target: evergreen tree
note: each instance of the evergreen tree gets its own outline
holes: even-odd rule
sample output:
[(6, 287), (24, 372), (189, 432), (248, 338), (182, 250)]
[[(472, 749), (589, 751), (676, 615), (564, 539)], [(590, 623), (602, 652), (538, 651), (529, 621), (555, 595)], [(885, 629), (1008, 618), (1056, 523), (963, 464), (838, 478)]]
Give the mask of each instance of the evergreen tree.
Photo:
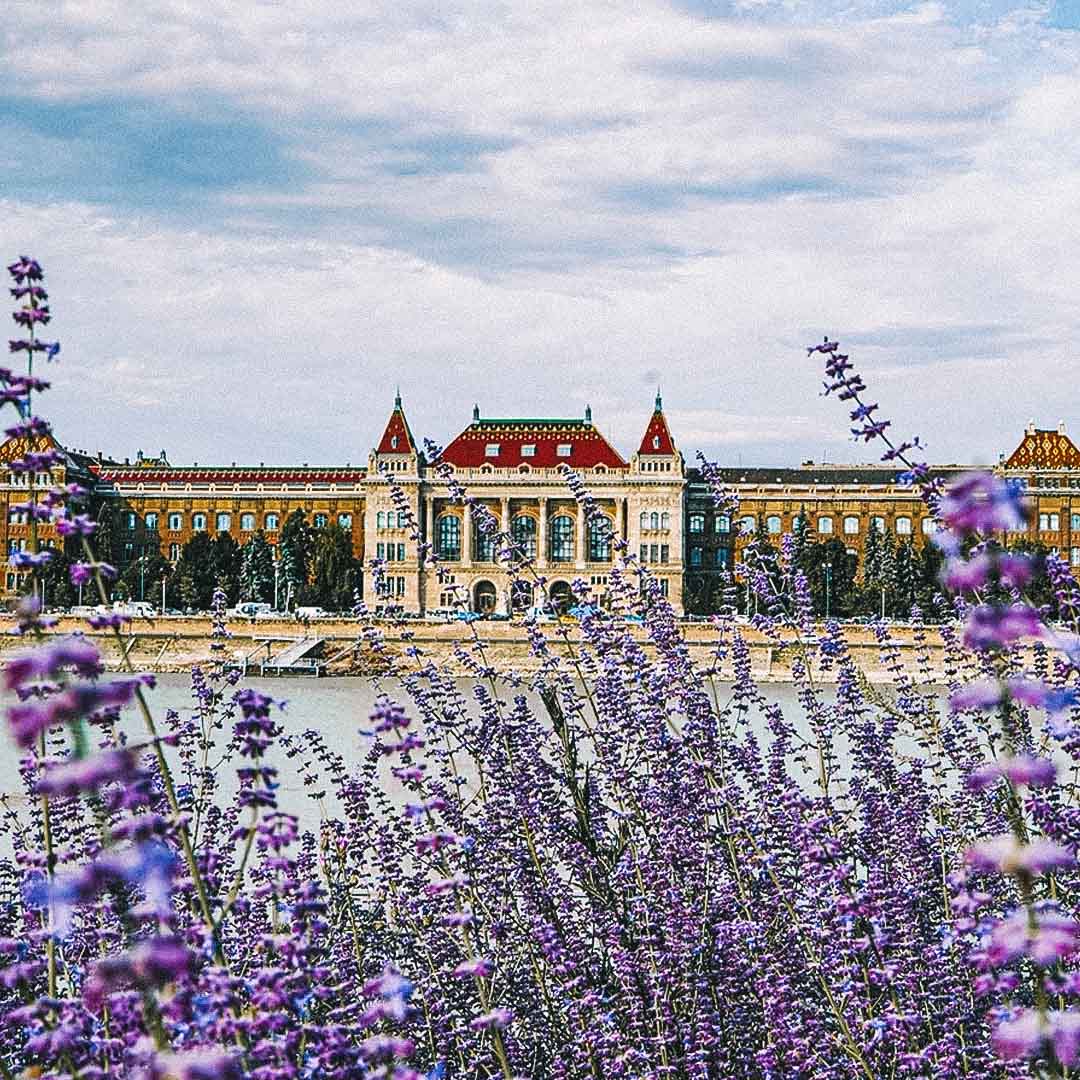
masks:
[(263, 531), (259, 530), (242, 548), (241, 553), (239, 597), (241, 601), (273, 602), (274, 568), (273, 553)]
[(289, 515), (282, 529), (280, 543), (282, 571), (285, 583), (290, 589), (294, 600), (299, 598), (309, 582), (313, 555), (313, 531), (306, 518), (305, 512), (298, 508)]
[(169, 578), (172, 569), (169, 563), (151, 546), (143, 555), (130, 563), (121, 576), (119, 583), (122, 587), (127, 599), (148, 601), (156, 605), (160, 604), (160, 583), (163, 576)]
[(223, 588), (228, 604), (235, 604), (238, 598), (241, 562), (241, 548), (228, 532), (220, 532), (211, 543), (211, 553), (213, 580), (213, 588)]
[(910, 617), (912, 607), (916, 600), (918, 584), (918, 569), (916, 552), (911, 539), (906, 539), (898, 544), (895, 557), (894, 588), (894, 602), (892, 612), (895, 617), (906, 620)]
[(865, 543), (863, 557), (863, 584), (871, 589), (879, 588), (883, 582), (881, 560), (882, 556), (883, 538), (882, 533), (875, 524), (871, 524)]
[(946, 614), (937, 599), (941, 593), (940, 573), (944, 560), (944, 554), (937, 544), (927, 540), (919, 551), (917, 572), (918, 576), (917, 593), (917, 600), (926, 621), (938, 621)]
[(205, 610), (209, 608), (215, 584), (214, 542), (207, 532), (198, 532), (193, 535), (183, 547), (176, 571), (178, 578), (178, 588), (182, 604), (186, 608)]
[(356, 576), (356, 561), (353, 557), (350, 535), (338, 525), (332, 524), (317, 531), (314, 539), (312, 565), (312, 583), (306, 594), (315, 604), (334, 611), (345, 610), (351, 607)]

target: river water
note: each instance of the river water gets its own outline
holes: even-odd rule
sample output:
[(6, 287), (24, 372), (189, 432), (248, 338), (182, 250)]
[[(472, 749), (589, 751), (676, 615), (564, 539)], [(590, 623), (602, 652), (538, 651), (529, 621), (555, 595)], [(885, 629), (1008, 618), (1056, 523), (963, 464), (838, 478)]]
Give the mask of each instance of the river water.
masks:
[[(369, 714), (382, 693), (402, 702), (411, 716), (416, 714), (403, 687), (391, 680), (366, 677), (343, 677), (324, 679), (244, 679), (242, 686), (254, 688), (286, 703), (284, 711), (274, 714), (286, 733), (300, 738), (308, 729), (319, 732), (327, 744), (351, 766), (359, 763), (370, 747), (370, 739), (362, 733), (369, 728)], [(304, 827), (316, 826), (322, 810), (314, 804), (297, 770), (297, 764), (279, 751), (270, 759), (279, 769), (279, 808), (299, 816)], [(195, 704), (187, 674), (165, 674), (157, 676), (157, 686), (147, 695), (160, 730), (166, 730), (162, 719), (169, 708), (190, 716)], [(26, 796), (18, 770), (19, 752), (4, 730), (0, 735), (0, 791), (14, 807), (25, 803)], [(785, 716), (799, 728), (801, 712), (793, 685), (786, 683), (770, 683), (759, 686), (767, 702), (783, 705)], [(139, 713), (129, 708), (120, 725), (133, 741), (146, 737)], [(234, 770), (239, 762), (233, 761), (220, 767), (221, 796), (230, 796), (236, 789)], [(403, 795), (386, 768), (381, 770), (381, 782), (397, 802)], [(721, 708), (730, 700), (731, 685), (716, 684)], [(459, 679), (456, 685), (465, 698), (471, 700), (471, 680)], [(522, 691), (503, 683), (501, 695), (506, 702)], [(324, 803), (325, 812), (336, 813), (336, 802), (331, 795)], [(752, 727), (764, 732), (764, 719), (751, 715)], [(543, 707), (535, 695), (525, 692), (536, 710), (543, 714)], [(6, 838), (0, 837), (0, 852), (8, 848)], [(218, 742), (224, 743), (227, 733), (219, 733)]]

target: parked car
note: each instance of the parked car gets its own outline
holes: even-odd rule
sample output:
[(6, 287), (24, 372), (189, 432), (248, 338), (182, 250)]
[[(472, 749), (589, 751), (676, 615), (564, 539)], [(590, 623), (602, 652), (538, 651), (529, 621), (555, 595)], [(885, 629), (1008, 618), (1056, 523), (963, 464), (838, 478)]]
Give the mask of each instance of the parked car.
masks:
[(320, 606), (303, 606), (296, 609), (296, 617), (301, 620), (323, 618), (331, 614)]

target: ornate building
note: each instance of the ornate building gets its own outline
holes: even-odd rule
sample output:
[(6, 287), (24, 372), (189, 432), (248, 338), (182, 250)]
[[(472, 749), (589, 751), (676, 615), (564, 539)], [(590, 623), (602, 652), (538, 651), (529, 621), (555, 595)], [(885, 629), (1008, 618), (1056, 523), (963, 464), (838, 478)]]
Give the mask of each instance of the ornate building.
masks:
[[(613, 556), (612, 536), (620, 537), (653, 569), (676, 609), (707, 610), (720, 573), (734, 564), (751, 531), (780, 538), (801, 514), (819, 539), (834, 537), (859, 556), (872, 528), (923, 543), (935, 524), (894, 468), (806, 463), (797, 468), (722, 468), (718, 480), (739, 499), (737, 514), (719, 511), (700, 472), (686, 469), (658, 397), (637, 450), (627, 461), (594, 426), (588, 407), (582, 419), (491, 419), (474, 407), (472, 422), (446, 446), (442, 456), (455, 477), (533, 557), (554, 598), (567, 593), (574, 578), (584, 577), (602, 598)], [(197, 532), (228, 532), (241, 545), (261, 529), (276, 551), (281, 527), (295, 509), (303, 509), (314, 526), (336, 523), (349, 532), (357, 560), (384, 559), (391, 598), (415, 613), (452, 606), (449, 584), (466, 588), (476, 611), (502, 611), (529, 606), (534, 599), (520, 592), (511, 597), (509, 577), (495, 560), (491, 538), (478, 528), (473, 508), (456, 501), (416, 444), (399, 397), (366, 466), (171, 466), (165, 455), (120, 462), (38, 441), (33, 449), (57, 448), (61, 460), (35, 484), (79, 482), (113, 505), (118, 560), (126, 563), (153, 549), (176, 562), (185, 543)], [(1013, 454), (1002, 457), (996, 469), (1023, 484), (1033, 498), (1028, 538), (1067, 553), (1072, 566), (1080, 568), (1080, 452), (1063, 430), (1040, 430), (1031, 425)], [(4, 548), (9, 553), (28, 547), (30, 532), (26, 511), (18, 509), (28, 490), (27, 474), (8, 471), (2, 484)], [(419, 564), (408, 521), (391, 499), (387, 473), (395, 478), (423, 535), (430, 540), (454, 580), (442, 583)], [(608, 521), (589, 524), (566, 486), (563, 465), (579, 473)], [(22, 439), (0, 445), (0, 465), (19, 459), (29, 448)], [(20, 574), (9, 565), (3, 575), (6, 600), (20, 592)], [(42, 522), (38, 536), (45, 547), (58, 543), (53, 526)], [(964, 467), (949, 464), (936, 470), (953, 474)]]

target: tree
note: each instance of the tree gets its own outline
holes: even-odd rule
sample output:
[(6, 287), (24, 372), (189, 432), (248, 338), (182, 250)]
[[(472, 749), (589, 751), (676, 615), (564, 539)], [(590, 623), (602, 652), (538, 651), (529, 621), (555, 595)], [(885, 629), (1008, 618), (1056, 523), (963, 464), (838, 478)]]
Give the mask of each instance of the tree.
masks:
[(129, 564), (122, 574), (118, 584), (122, 585), (126, 598), (156, 602), (160, 602), (160, 583), (163, 576), (168, 577), (172, 569), (167, 560), (162, 557), (160, 551), (150, 546), (144, 553)]
[(197, 532), (184, 545), (176, 571), (180, 598), (184, 607), (205, 610), (209, 608), (215, 584), (214, 542), (207, 532)]
[(312, 582), (306, 594), (314, 603), (327, 609), (337, 611), (349, 609), (352, 604), (357, 565), (352, 553), (351, 536), (337, 524), (331, 524), (315, 532), (312, 563)]
[(229, 533), (224, 531), (217, 534), (211, 545), (212, 576), (213, 588), (223, 588), (228, 604), (235, 604), (238, 598), (241, 563), (241, 548)]
[(241, 549), (239, 597), (241, 601), (273, 602), (274, 568), (273, 553), (263, 531), (259, 530)]
[(313, 556), (313, 531), (306, 518), (305, 512), (298, 508), (289, 515), (282, 529), (280, 542), (282, 573), (293, 598), (298, 598), (309, 581)]
[(894, 617), (905, 619), (910, 618), (912, 606), (916, 603), (918, 584), (918, 571), (916, 551), (911, 539), (906, 539), (897, 546), (895, 560), (895, 571), (893, 576), (894, 588), (894, 600), (892, 610)]

